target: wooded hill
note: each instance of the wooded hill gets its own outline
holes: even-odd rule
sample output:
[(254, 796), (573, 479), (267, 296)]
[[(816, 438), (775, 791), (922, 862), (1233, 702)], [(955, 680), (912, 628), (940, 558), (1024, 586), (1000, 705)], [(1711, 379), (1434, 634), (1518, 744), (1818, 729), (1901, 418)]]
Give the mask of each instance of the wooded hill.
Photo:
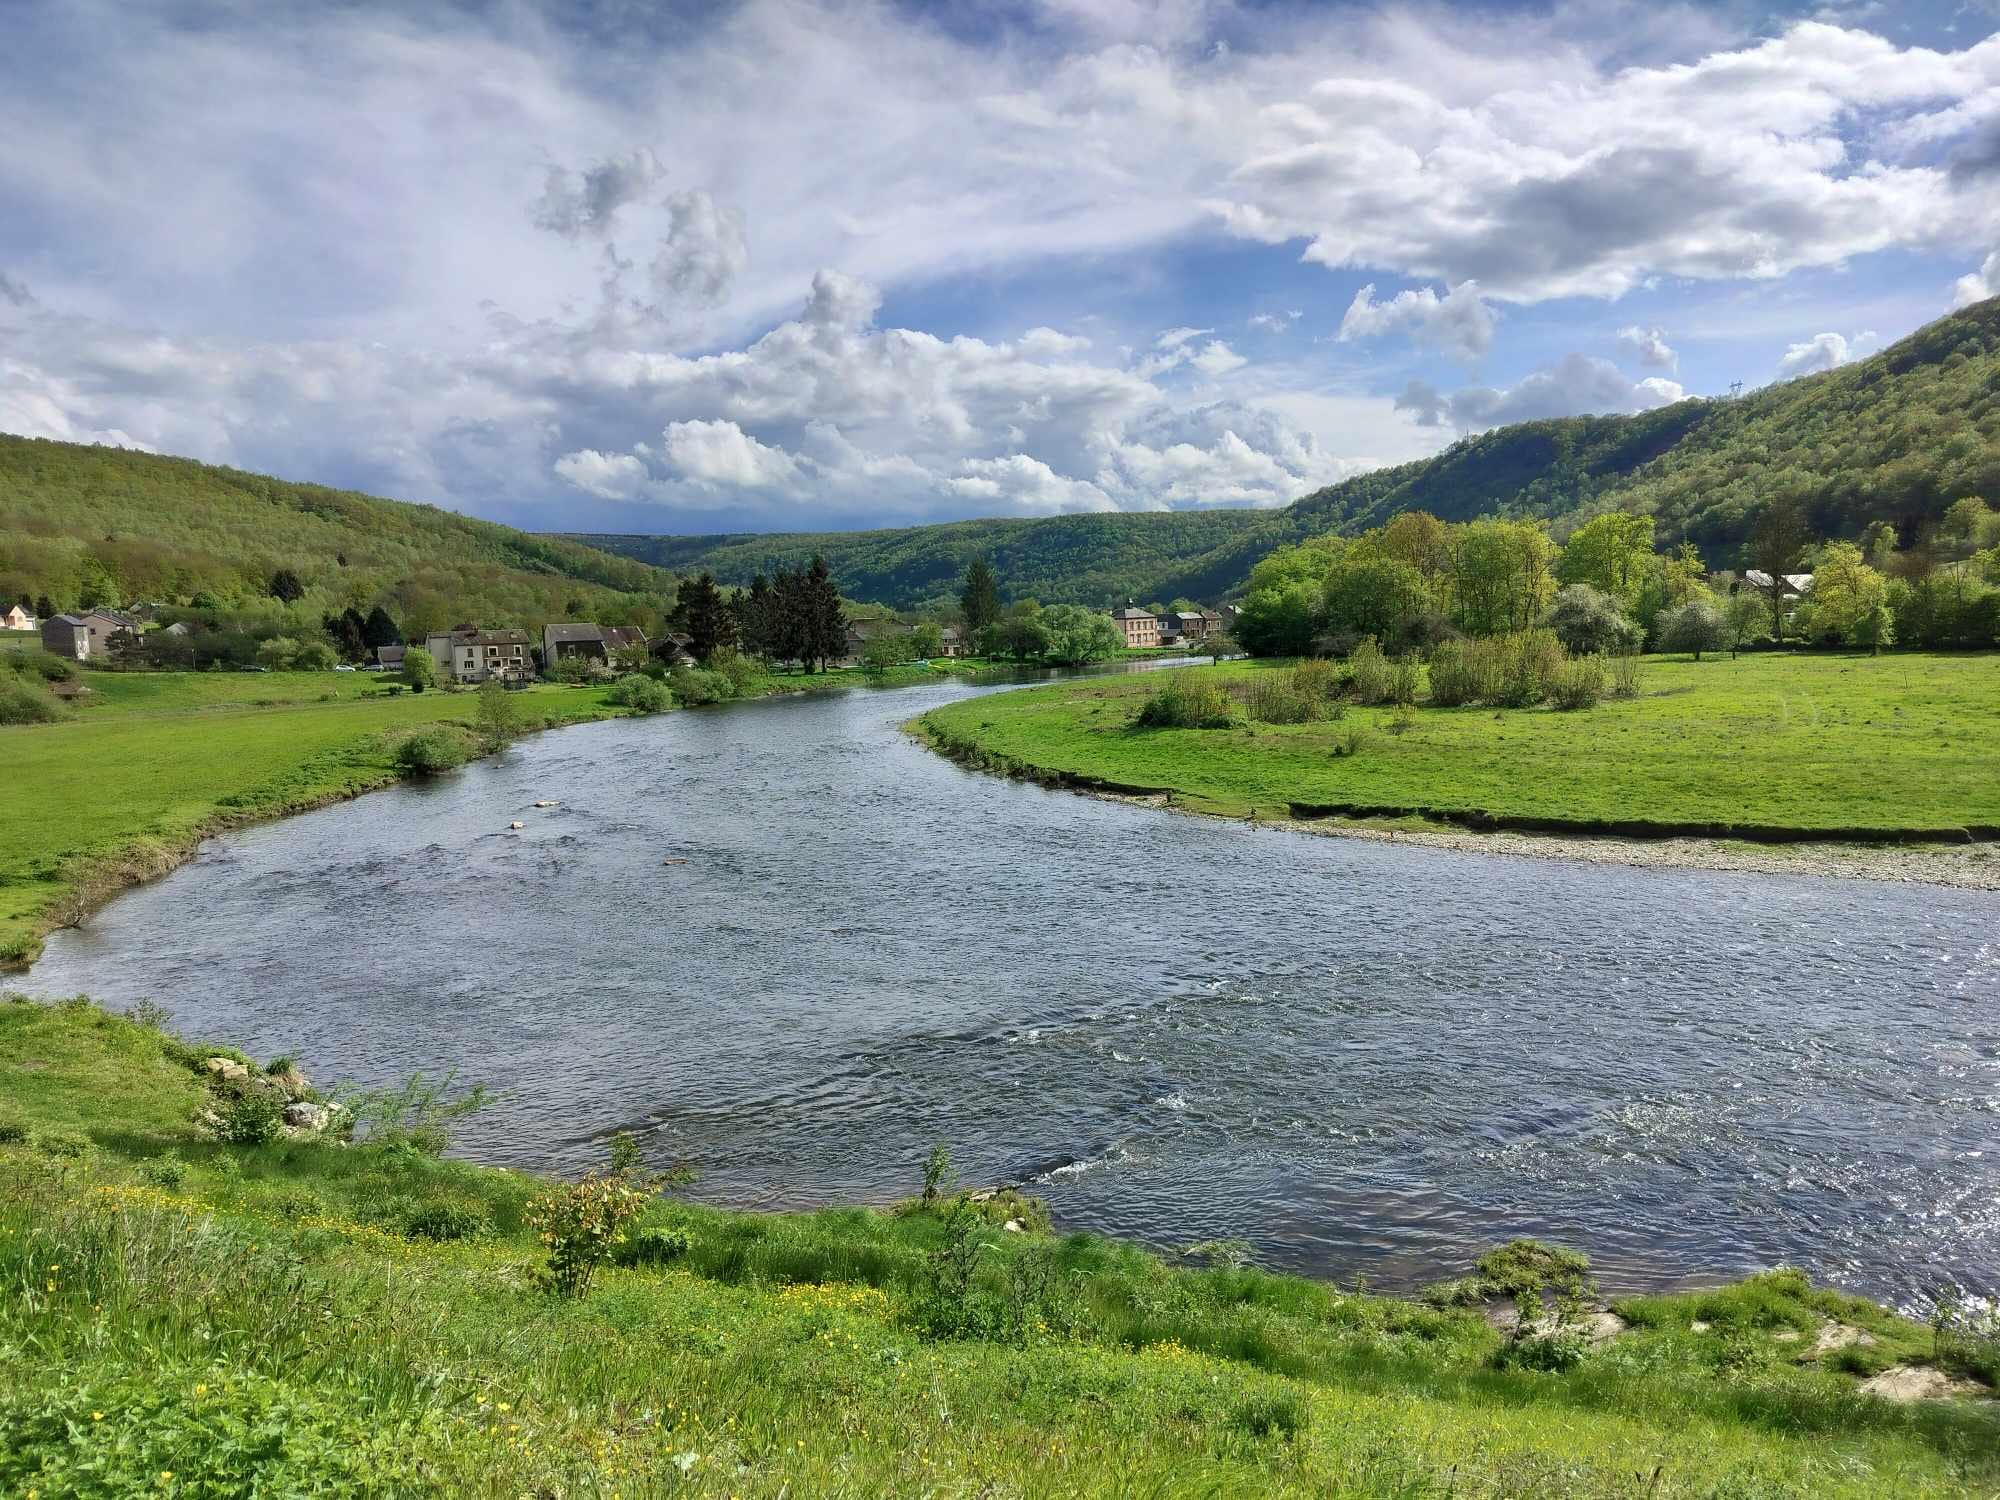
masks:
[(270, 605), (270, 582), (281, 569), (295, 575), (305, 590), (299, 609), (316, 622), (319, 611), (383, 604), (407, 631), (442, 628), (459, 621), (532, 627), (554, 617), (606, 618), (673, 599), (674, 580), (654, 567), (556, 538), (531, 534), (439, 509), (139, 452), (0, 435), (0, 607), (24, 598), (67, 610), (99, 603), (198, 602), (231, 611)]
[(1614, 508), (1652, 514), (1663, 547), (1692, 540), (1712, 568), (1735, 566), (1758, 513), (1774, 497), (1798, 500), (1820, 536), (1854, 540), (1871, 519), (1891, 521), (1905, 546), (1923, 534), (1954, 500), (1973, 495), (2000, 500), (2000, 299), (1991, 299), (1939, 320), (1863, 361), (1726, 400), (1697, 398), (1636, 416), (1582, 417), (1518, 424), (1459, 441), (1433, 458), (1373, 472), (1315, 492), (1277, 512), (1216, 511), (976, 521), (866, 532), (678, 537), (580, 535), (572, 539), (677, 571), (709, 569), (729, 584), (822, 554), (852, 596), (905, 608), (943, 601), (970, 559), (985, 554), (1011, 597), (1096, 605), (1184, 597), (1214, 600), (1240, 586), (1255, 562), (1279, 545), (1329, 531), (1357, 533), (1408, 510), (1426, 510), (1448, 521), (1493, 516), (1549, 519), (1558, 535), (1586, 516)]

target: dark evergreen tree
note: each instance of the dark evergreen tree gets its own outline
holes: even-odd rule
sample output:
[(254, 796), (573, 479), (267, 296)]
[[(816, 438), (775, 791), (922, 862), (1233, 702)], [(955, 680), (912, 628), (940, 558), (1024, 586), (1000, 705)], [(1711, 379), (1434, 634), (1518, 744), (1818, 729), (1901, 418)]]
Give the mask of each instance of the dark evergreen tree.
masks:
[(815, 552), (804, 578), (802, 604), (805, 615), (805, 639), (807, 654), (822, 669), (846, 652), (846, 620), (841, 599), (824, 558)]
[(690, 638), (690, 652), (699, 661), (707, 661), (718, 648), (736, 644), (735, 620), (711, 573), (704, 572), (694, 579), (681, 581), (676, 612), (682, 627)]
[(51, 618), (58, 612), (51, 598), (46, 593), (36, 597), (33, 611), (38, 619), (45, 620)]
[(282, 567), (271, 576), (268, 591), (271, 596), (285, 603), (295, 602), (306, 593), (305, 585), (294, 571)]
[(1000, 618), (1002, 603), (996, 580), (985, 558), (977, 558), (968, 567), (959, 600), (967, 637), (975, 637)]
[(363, 633), (365, 643), (371, 649), (402, 643), (402, 636), (394, 620), (379, 603), (371, 609), (365, 621)]
[(753, 576), (748, 593), (738, 597), (742, 600), (739, 621), (739, 636), (744, 650), (762, 656), (772, 656), (771, 636), (774, 596), (768, 580), (761, 572)]
[(350, 607), (338, 615), (328, 615), (323, 618), (323, 628), (344, 661), (357, 662), (367, 659), (369, 652), (365, 636), (365, 620), (356, 609)]

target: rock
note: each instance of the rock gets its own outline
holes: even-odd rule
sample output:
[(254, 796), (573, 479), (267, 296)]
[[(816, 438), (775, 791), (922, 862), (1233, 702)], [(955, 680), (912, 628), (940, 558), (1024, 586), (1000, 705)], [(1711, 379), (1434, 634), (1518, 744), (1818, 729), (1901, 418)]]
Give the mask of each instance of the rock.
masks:
[[(1626, 1331), (1629, 1326), (1623, 1318), (1606, 1308), (1581, 1312), (1575, 1322), (1563, 1324), (1555, 1312), (1546, 1313), (1532, 1322), (1526, 1330), (1532, 1336), (1547, 1337), (1565, 1331), (1580, 1333), (1593, 1345), (1606, 1343)], [(1518, 1312), (1511, 1304), (1489, 1303), (1481, 1310), (1485, 1321), (1498, 1331), (1511, 1335), (1521, 1326)]]
[(1895, 1402), (1942, 1399), (1972, 1392), (1979, 1389), (1968, 1382), (1955, 1380), (1943, 1371), (1932, 1367), (1899, 1365), (1885, 1370), (1862, 1383), (1860, 1387), (1862, 1392)]
[(539, 809), (552, 808), (560, 806), (559, 802), (552, 800), (539, 800), (533, 803), (534, 807)]
[(1009, 1218), (1011, 1219), (1006, 1220), (1002, 1227), (1004, 1231), (1017, 1233), (1023, 1232), (1022, 1227), (1018, 1220)]
[(334, 1121), (334, 1106), (330, 1104), (315, 1104), (309, 1100), (297, 1100), (284, 1106), (284, 1122), (301, 1130), (324, 1130)]
[(1711, 1324), (1702, 1320), (1693, 1320), (1690, 1324), (1690, 1331), (1696, 1333), (1703, 1333), (1709, 1331)]
[(1858, 1328), (1834, 1321), (1820, 1330), (1811, 1352), (1812, 1356), (1821, 1356), (1851, 1345), (1866, 1347), (1875, 1344), (1873, 1336)]
[(1772, 1341), (1782, 1343), (1791, 1343), (1800, 1341), (1802, 1336), (1798, 1330), (1790, 1328), (1781, 1328), (1772, 1334)]
[(206, 1060), (207, 1072), (224, 1081), (241, 1083), (248, 1080), (250, 1076), (249, 1070), (243, 1064), (223, 1056), (212, 1056)]
[(524, 822), (519, 820), (515, 820), (509, 823), (510, 830), (522, 830), (525, 826)]

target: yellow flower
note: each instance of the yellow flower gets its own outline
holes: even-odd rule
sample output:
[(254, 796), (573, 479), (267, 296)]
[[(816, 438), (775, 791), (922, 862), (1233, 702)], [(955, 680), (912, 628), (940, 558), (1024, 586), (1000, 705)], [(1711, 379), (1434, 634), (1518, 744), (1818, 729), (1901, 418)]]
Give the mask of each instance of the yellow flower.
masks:
[(94, 1410), (91, 1415), (93, 1421), (101, 1421), (103, 1418), (103, 1412)]

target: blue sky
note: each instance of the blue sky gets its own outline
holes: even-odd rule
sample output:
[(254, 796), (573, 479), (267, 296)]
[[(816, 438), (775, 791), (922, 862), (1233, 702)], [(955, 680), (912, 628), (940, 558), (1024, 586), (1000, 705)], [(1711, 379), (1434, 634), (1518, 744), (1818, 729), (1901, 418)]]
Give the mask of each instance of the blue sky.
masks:
[(532, 527), (677, 532), (889, 525), (976, 515), (1282, 503), (1330, 481), (1434, 452), (1462, 433), (1532, 416), (1629, 411), (1831, 368), (2000, 286), (2000, 0), (1770, 4), (1341, 5), (1213, 0), (1009, 0), (1009, 4), (756, 0), (730, 5), (298, 3), (13, 2), (0, 95), (0, 431), (139, 446), (431, 502)]

